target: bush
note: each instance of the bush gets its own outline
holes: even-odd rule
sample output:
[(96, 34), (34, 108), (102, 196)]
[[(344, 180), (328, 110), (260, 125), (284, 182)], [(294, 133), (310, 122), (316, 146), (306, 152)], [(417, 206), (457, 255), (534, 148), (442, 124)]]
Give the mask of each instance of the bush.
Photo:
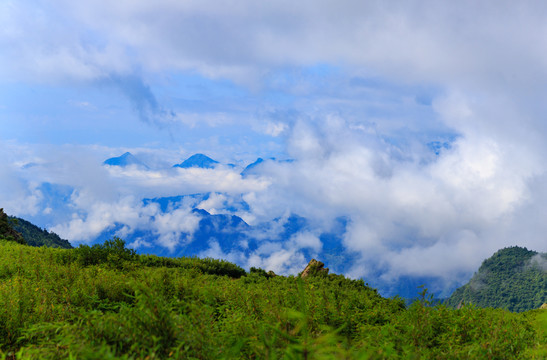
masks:
[(86, 266), (104, 264), (120, 269), (122, 269), (127, 262), (135, 261), (137, 257), (136, 251), (125, 247), (125, 241), (115, 236), (112, 240), (105, 240), (104, 244), (97, 244), (90, 246), (81, 244), (78, 248), (74, 249), (76, 261), (82, 266)]
[(196, 257), (190, 257), (172, 258), (160, 257), (153, 255), (141, 255), (138, 262), (142, 265), (150, 267), (161, 267), (187, 269), (194, 269), (204, 274), (219, 275), (228, 276), (234, 278), (239, 278), (246, 275), (245, 270), (237, 265), (227, 261), (208, 258), (201, 259)]

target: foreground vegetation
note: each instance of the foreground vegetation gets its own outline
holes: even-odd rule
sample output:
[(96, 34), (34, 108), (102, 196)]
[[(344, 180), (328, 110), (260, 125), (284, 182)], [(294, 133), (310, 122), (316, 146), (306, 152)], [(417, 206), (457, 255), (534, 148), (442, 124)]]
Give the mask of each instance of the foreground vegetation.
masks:
[(363, 282), (323, 273), (305, 278), (276, 276), (255, 268), (248, 273), (232, 263), (209, 259), (185, 258), (174, 259), (140, 255), (125, 247), (122, 240), (114, 239), (103, 244), (72, 249), (36, 248), (0, 239), (0, 356), (9, 359), (125, 359), (158, 358), (233, 359), (469, 359), (546, 358), (547, 311), (538, 310), (517, 314), (495, 309), (481, 309), (470, 306), (455, 310), (440, 305), (430, 306), (427, 292), (422, 292), (422, 300), (406, 307), (401, 299), (385, 299)]

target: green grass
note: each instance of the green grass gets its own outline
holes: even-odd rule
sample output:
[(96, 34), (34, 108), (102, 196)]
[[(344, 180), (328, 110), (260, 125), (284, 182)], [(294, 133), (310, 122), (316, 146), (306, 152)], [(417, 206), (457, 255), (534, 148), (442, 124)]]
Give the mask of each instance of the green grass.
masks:
[(138, 255), (124, 247), (123, 241), (114, 239), (102, 245), (72, 249), (35, 248), (0, 240), (0, 354), (8, 359), (162, 359), (167, 358), (190, 359), (473, 359), (542, 358), (545, 354), (545, 312), (540, 310), (517, 314), (502, 310), (469, 307), (453, 310), (441, 305), (431, 306), (424, 291), (422, 300), (406, 308), (402, 299), (385, 299), (361, 280), (351, 280), (338, 275), (321, 275), (303, 280), (295, 277), (269, 276), (261, 270), (248, 273), (234, 264), (212, 259), (182, 258), (174, 259)]
[(537, 334), (536, 338), (536, 342), (535, 346), (529, 348), (527, 353), (527, 357), (533, 359), (547, 359), (547, 309), (539, 309), (531, 311), (526, 314), (530, 319)]

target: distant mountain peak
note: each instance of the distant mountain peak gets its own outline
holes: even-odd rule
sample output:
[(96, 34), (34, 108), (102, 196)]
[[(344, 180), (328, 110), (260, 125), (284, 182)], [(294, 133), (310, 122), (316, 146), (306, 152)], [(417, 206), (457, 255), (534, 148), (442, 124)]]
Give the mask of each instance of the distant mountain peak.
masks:
[(191, 156), (187, 159), (181, 163), (173, 166), (173, 167), (188, 168), (214, 168), (219, 162), (201, 153), (198, 153)]
[(116, 166), (124, 167), (127, 166), (132, 165), (136, 165), (141, 167), (148, 168), (148, 166), (142, 162), (132, 154), (129, 152), (127, 152), (122, 155), (118, 157), (109, 158), (103, 162), (103, 165)]

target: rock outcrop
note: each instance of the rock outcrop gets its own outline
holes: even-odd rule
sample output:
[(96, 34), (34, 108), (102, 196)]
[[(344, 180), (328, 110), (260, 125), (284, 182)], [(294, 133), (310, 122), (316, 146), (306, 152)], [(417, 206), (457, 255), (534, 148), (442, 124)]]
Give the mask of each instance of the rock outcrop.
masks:
[(321, 262), (314, 259), (312, 259), (301, 274), (300, 277), (303, 278), (310, 276), (321, 275), (327, 275), (329, 271), (329, 269), (324, 267), (324, 263)]
[(539, 308), (542, 309), (547, 309), (547, 303), (545, 303)]

